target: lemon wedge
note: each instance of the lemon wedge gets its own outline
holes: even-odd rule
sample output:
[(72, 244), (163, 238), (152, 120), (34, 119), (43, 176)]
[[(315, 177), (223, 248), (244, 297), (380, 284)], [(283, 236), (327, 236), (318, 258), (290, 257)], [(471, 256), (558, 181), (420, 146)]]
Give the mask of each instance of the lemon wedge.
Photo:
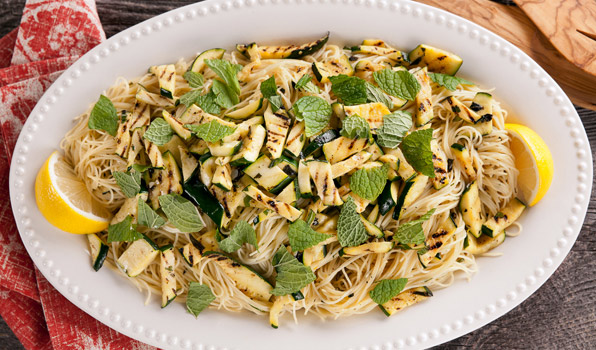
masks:
[(516, 167), (519, 171), (518, 182), (518, 189), (522, 198), (529, 206), (533, 206), (541, 200), (548, 190), (553, 179), (554, 167), (551, 153), (543, 139), (533, 130), (525, 126), (517, 124), (505, 124), (505, 128), (509, 133), (511, 137), (511, 142), (510, 146), (515, 159), (515, 163)]
[(37, 174), (35, 185), (35, 194), (38, 207), (43, 215), (51, 224), (64, 231), (77, 234), (85, 234), (98, 232), (106, 229), (110, 221), (110, 213), (94, 200), (84, 184), (76, 175), (72, 167), (56, 150), (48, 158)]

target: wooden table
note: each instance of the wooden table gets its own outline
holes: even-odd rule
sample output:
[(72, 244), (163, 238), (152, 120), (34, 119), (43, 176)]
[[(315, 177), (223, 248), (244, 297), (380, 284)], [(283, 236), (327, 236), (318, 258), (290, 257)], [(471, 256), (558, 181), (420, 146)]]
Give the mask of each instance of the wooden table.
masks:
[[(572, 250), (552, 277), (530, 298), (504, 316), (480, 329), (437, 347), (435, 349), (477, 348), (492, 349), (525, 349), (529, 348), (552, 349), (596, 349), (596, 195), (593, 189), (587, 216), (580, 235)], [(194, 2), (190, 0), (153, 0), (140, 4), (132, 0), (97, 0), (97, 8), (106, 33), (109, 37), (139, 22), (172, 9)], [(0, 38), (18, 25), (25, 0), (0, 0)], [(596, 158), (596, 112), (577, 108), (588, 135), (595, 160)], [(21, 345), (0, 317), (0, 349), (22, 349)]]

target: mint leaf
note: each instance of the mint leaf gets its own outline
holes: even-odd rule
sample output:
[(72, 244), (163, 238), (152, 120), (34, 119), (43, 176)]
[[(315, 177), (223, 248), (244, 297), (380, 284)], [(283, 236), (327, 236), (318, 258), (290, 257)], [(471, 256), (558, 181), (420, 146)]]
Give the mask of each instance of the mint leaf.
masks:
[(340, 132), (341, 135), (345, 137), (354, 139), (357, 138), (368, 138), (371, 134), (370, 130), (370, 126), (367, 121), (363, 118), (357, 115), (351, 115), (345, 117), (342, 122), (342, 129)]
[(406, 278), (401, 278), (397, 279), (392, 279), (382, 280), (368, 293), (373, 301), (378, 304), (381, 305), (389, 301), (394, 297), (398, 295), (405, 287), (407, 283), (408, 279)]
[(310, 137), (315, 135), (322, 131), (328, 124), (332, 113), (332, 109), (329, 103), (322, 98), (314, 96), (304, 96), (294, 103), (292, 108), (296, 115), (297, 119), (305, 121), (305, 126), (306, 136)]
[(215, 72), (223, 81), (230, 88), (230, 92), (238, 97), (240, 93), (240, 87), (239, 82), (237, 76), (238, 71), (243, 68), (242, 66), (236, 65), (226, 60), (222, 59), (206, 59), (205, 62), (209, 68)]
[(298, 90), (309, 92), (317, 94), (320, 93), (320, 89), (311, 81), (312, 77), (308, 74), (304, 74), (298, 81), (295, 85), (295, 89)]
[(275, 113), (281, 107), (282, 103), (281, 97), (277, 93), (277, 87), (275, 81), (275, 77), (272, 75), (271, 77), (261, 83), (260, 88), (261, 93), (262, 93), (264, 98), (268, 99), (271, 106), (272, 112)]
[(140, 192), (141, 186), (141, 173), (133, 170), (132, 172), (128, 172), (114, 171), (113, 175), (118, 185), (127, 198), (131, 198), (135, 196)]
[(433, 161), (432, 162), (433, 153), (430, 145), (432, 138), (433, 129), (424, 129), (411, 132), (411, 133), (406, 136), (400, 146), (406, 160), (415, 170), (431, 178), (435, 176)]
[(217, 97), (211, 88), (207, 94), (197, 97), (195, 101), (196, 104), (207, 113), (217, 115), (221, 113), (221, 109), (217, 103)]
[(144, 226), (152, 229), (156, 229), (164, 225), (167, 222), (159, 215), (144, 201), (139, 198), (137, 205), (137, 221), (138, 225)]
[(231, 253), (237, 251), (245, 243), (251, 244), (258, 249), (258, 245), (257, 240), (256, 233), (252, 226), (245, 221), (238, 221), (230, 233), (228, 237), (220, 241), (219, 244), (220, 249), (227, 253)]
[(107, 132), (112, 136), (116, 136), (118, 128), (118, 117), (117, 112), (113, 104), (110, 99), (103, 95), (100, 95), (99, 99), (94, 106), (90, 114), (88, 124), (88, 129), (96, 129), (103, 130)]
[(404, 136), (410, 129), (412, 125), (412, 118), (409, 112), (405, 111), (397, 111), (383, 117), (383, 125), (377, 130), (377, 143), (381, 146), (396, 149), (402, 141)]
[(186, 303), (187, 309), (190, 313), (196, 317), (215, 300), (215, 297), (211, 290), (207, 285), (197, 282), (191, 281), (189, 287)]
[(146, 139), (159, 146), (161, 146), (169, 142), (172, 137), (174, 132), (170, 125), (162, 118), (155, 118), (151, 123), (146, 131), (143, 136)]
[(379, 102), (385, 104), (389, 109), (393, 109), (394, 107), (393, 103), (390, 97), (385, 94), (380, 88), (370, 83), (366, 82), (367, 96), (367, 101), (370, 102)]
[(107, 241), (108, 243), (115, 242), (132, 242), (142, 238), (142, 235), (137, 231), (132, 223), (133, 219), (129, 214), (124, 220), (118, 223), (108, 226), (108, 236)]
[(202, 87), (204, 83), (204, 78), (202, 74), (196, 72), (190, 71), (186, 71), (183, 76), (186, 81), (188, 82), (190, 87), (193, 88), (202, 88)]
[(475, 84), (465, 79), (454, 76), (449, 75), (440, 73), (428, 73), (428, 75), (431, 79), (431, 80), (439, 85), (444, 87), (449, 90), (452, 91), (456, 90), (457, 86), (461, 84), (466, 85), (473, 85)]
[(201, 96), (201, 91), (199, 90), (191, 90), (183, 95), (178, 99), (179, 103), (184, 105), (189, 108), (192, 104), (196, 103), (197, 99)]
[(344, 247), (355, 246), (362, 244), (368, 239), (368, 235), (357, 211), (357, 207), (352, 197), (348, 196), (347, 200), (345, 200), (341, 209), (337, 225), (337, 234), (339, 243)]
[(378, 196), (382, 193), (387, 181), (388, 164), (384, 164), (383, 166), (374, 168), (363, 168), (356, 171), (350, 178), (350, 189), (359, 196), (365, 199), (372, 201), (376, 200)]
[(182, 232), (199, 232), (204, 226), (203, 222), (196, 207), (188, 200), (177, 194), (168, 194), (166, 195), (161, 195), (158, 199), (162, 209), (171, 223)]
[(321, 242), (331, 237), (331, 235), (320, 233), (312, 229), (308, 223), (301, 219), (299, 219), (289, 225), (288, 236), (290, 245), (293, 252), (302, 251), (306, 249), (316, 245)]
[(190, 124), (184, 125), (189, 129), (198, 137), (206, 141), (211, 143), (216, 142), (222, 139), (227, 136), (231, 135), (236, 129), (233, 127), (222, 124), (217, 120), (213, 120), (208, 123), (200, 124), (201, 125)]
[(142, 173), (146, 171), (151, 168), (153, 167), (150, 165), (133, 164), (130, 168), (139, 173)]
[(387, 68), (380, 71), (374, 72), (373, 75), (374, 79), (382, 90), (391, 95), (400, 98), (410, 100), (414, 100), (421, 87), (419, 83), (413, 75), (407, 71), (403, 70), (398, 71), (394, 71), (390, 68)]
[(218, 80), (214, 80), (213, 85), (211, 90), (214, 94), (216, 103), (223, 108), (230, 108), (239, 103), (239, 96), (232, 91), (227, 85), (222, 82)]
[(418, 219), (405, 223), (399, 226), (396, 231), (393, 237), (394, 240), (402, 244), (421, 244), (425, 242), (425, 235), (422, 227), (422, 223), (430, 218), (434, 213), (435, 209), (433, 208), (425, 214)]
[(298, 292), (304, 287), (313, 282), (316, 278), (310, 267), (305, 266), (287, 251), (286, 247), (282, 245), (275, 254), (272, 261), (273, 266), (276, 270), (277, 273), (275, 287), (271, 292), (271, 294), (280, 296)]
[(344, 105), (357, 105), (366, 103), (368, 99), (366, 81), (357, 77), (349, 77), (345, 75), (331, 76), (329, 79), (332, 84), (332, 91), (339, 100), (341, 100)]

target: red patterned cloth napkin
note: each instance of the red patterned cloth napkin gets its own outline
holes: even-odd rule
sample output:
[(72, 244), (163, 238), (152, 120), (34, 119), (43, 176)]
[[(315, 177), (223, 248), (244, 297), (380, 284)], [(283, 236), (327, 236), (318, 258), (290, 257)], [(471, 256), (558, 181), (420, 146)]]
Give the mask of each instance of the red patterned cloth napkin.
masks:
[(22, 343), (26, 349), (126, 349), (151, 350), (155, 348), (133, 340), (107, 327), (79, 309), (58, 293), (34, 266), (24, 247), (17, 230), (9, 200), (8, 180), (11, 155), (22, 126), (42, 94), (65, 69), (83, 54), (106, 39), (96, 9), (94, 0), (27, 0), (19, 27), (0, 39), (0, 129), (2, 140), (0, 147), (0, 224), (0, 314)]

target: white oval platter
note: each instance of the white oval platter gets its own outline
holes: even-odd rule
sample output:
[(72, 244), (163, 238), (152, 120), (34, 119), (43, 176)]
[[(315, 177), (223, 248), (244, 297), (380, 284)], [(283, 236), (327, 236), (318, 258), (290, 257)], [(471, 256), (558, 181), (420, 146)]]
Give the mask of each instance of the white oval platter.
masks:
[[(43, 274), (63, 295), (80, 308), (108, 326), (131, 337), (161, 348), (186, 349), (376, 349), (426, 348), (468, 333), (500, 317), (527, 298), (542, 285), (561, 263), (576, 239), (585, 216), (591, 191), (592, 163), (588, 140), (580, 120), (568, 98), (551, 77), (524, 53), (500, 37), (466, 20), (440, 10), (409, 1), (360, 0), (210, 0), (174, 10), (139, 24), (116, 35), (92, 50), (71, 66), (48, 90), (32, 112), (17, 142), (10, 171), (10, 195), (16, 221), (23, 241), (32, 259)], [(319, 37), (329, 30), (332, 43), (357, 43), (368, 37), (382, 38), (401, 48), (410, 49), (422, 42), (456, 52), (465, 60), (460, 74), (486, 87), (496, 87), (496, 96), (512, 110), (512, 117), (536, 130), (547, 142), (554, 156), (555, 174), (550, 191), (540, 203), (526, 212), (521, 219), (524, 229), (522, 236), (509, 239), (497, 249), (504, 257), (478, 259), (479, 271), (470, 282), (460, 280), (447, 289), (436, 291), (435, 297), (388, 319), (380, 311), (344, 319), (324, 322), (312, 317), (300, 317), (297, 325), (286, 315), (279, 330), (271, 329), (266, 319), (246, 313), (235, 314), (209, 309), (194, 320), (178, 302), (162, 310), (155, 299), (145, 307), (143, 295), (107, 268), (95, 273), (90, 267), (85, 237), (67, 234), (52, 227), (38, 211), (34, 196), (34, 179), (39, 168), (73, 124), (72, 119), (84, 111), (118, 76), (131, 77), (142, 75), (150, 65), (173, 62), (182, 57), (191, 58), (198, 52), (213, 47), (233, 48), (235, 44), (255, 41), (268, 43), (295, 42)]]

